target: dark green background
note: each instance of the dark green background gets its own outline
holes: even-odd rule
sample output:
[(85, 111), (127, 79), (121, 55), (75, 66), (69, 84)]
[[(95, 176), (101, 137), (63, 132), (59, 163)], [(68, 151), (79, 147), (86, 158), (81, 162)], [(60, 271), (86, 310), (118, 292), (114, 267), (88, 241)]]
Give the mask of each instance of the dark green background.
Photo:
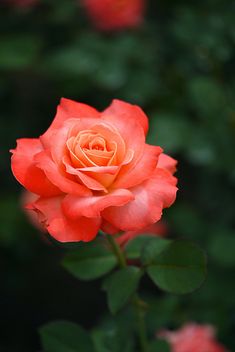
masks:
[(1, 157), (0, 240), (0, 352), (30, 352), (39, 350), (38, 326), (55, 319), (69, 319), (92, 329), (107, 310), (105, 295), (99, 288), (101, 282), (83, 283), (71, 277), (59, 264), (65, 249), (46, 242), (38, 232), (28, 222), (20, 208), (19, 201), (21, 189), (11, 174), (9, 149), (14, 148), (16, 138), (27, 137), (36, 137), (43, 133), (55, 115), (56, 106), (62, 96), (85, 102), (101, 110), (108, 106), (113, 98), (119, 98), (140, 105), (147, 113), (151, 122), (149, 142), (164, 147), (165, 151), (179, 160), (178, 172), (179, 184), (178, 199), (174, 206), (165, 212), (164, 218), (168, 223), (171, 237), (192, 239), (206, 249), (208, 256), (208, 279), (200, 290), (190, 295), (179, 297), (163, 294), (150, 284), (147, 280), (143, 282), (143, 292), (152, 304), (149, 316), (149, 328), (152, 333), (161, 327), (177, 328), (185, 322), (194, 320), (215, 325), (220, 339), (231, 351), (235, 351), (235, 301), (234, 297), (235, 241), (235, 205), (235, 76), (234, 72), (235, 46), (235, 1), (150, 0), (142, 28), (114, 33), (99, 33), (93, 28), (79, 2), (68, 0), (41, 0), (37, 6), (27, 9), (0, 7), (0, 70), (1, 124), (0, 135)]

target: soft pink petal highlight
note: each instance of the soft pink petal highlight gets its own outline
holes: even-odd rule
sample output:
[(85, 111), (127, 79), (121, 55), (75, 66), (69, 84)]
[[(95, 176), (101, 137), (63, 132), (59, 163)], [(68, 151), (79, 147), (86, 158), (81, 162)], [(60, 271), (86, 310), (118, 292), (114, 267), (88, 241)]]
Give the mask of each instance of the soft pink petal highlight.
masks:
[(82, 241), (86, 242), (90, 241), (95, 238), (98, 232), (101, 222), (101, 218), (89, 218), (81, 217), (73, 220), (66, 217), (62, 210), (61, 205), (63, 198), (61, 197), (55, 197), (51, 198), (42, 198), (37, 201), (30, 206), (40, 213), (40, 218), (44, 217), (44, 225), (47, 229), (50, 234), (57, 240), (61, 242), (75, 242)]

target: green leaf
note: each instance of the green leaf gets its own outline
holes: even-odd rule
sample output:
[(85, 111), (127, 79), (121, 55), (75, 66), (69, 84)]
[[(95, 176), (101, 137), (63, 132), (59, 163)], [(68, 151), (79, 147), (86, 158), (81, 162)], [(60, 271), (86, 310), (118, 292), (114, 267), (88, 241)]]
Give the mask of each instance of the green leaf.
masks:
[(92, 341), (88, 333), (82, 328), (76, 324), (64, 321), (56, 321), (58, 322), (53, 322), (41, 327), (39, 331), (42, 342), (43, 348), (45, 352), (94, 352), (94, 349)]
[(172, 242), (172, 241), (160, 238), (161, 237), (155, 237), (150, 239), (144, 248), (141, 256), (141, 260), (144, 265), (148, 265), (154, 262), (155, 262), (157, 256), (161, 254)]
[(96, 352), (109, 352), (108, 348), (105, 345), (105, 337), (106, 337), (104, 333), (101, 329), (99, 330), (97, 329), (92, 332), (92, 337), (95, 347)]
[(83, 245), (75, 251), (66, 255), (62, 263), (65, 268), (72, 274), (79, 279), (84, 280), (90, 280), (98, 278), (106, 274), (112, 270), (117, 264), (117, 260), (113, 253), (108, 250), (102, 243), (93, 242), (88, 244)]
[(142, 271), (138, 268), (133, 266), (131, 266), (121, 269), (113, 274), (109, 278), (106, 282), (104, 287), (107, 291), (108, 299), (108, 304), (110, 311), (114, 314), (124, 306), (128, 302), (135, 292), (137, 290), (140, 279), (142, 275)]
[(154, 237), (150, 235), (145, 235), (143, 234), (129, 241), (125, 248), (126, 255), (128, 259), (138, 259), (140, 256), (143, 249), (148, 242), (150, 240)]
[(185, 241), (179, 240), (171, 243), (154, 261), (147, 269), (147, 273), (156, 285), (160, 288), (166, 291), (177, 294), (183, 294), (191, 292), (200, 287), (205, 278), (206, 270), (206, 258), (204, 253), (197, 245)]
[(169, 344), (165, 341), (161, 340), (157, 340), (153, 342), (152, 342), (149, 347), (148, 352), (171, 352), (171, 350)]

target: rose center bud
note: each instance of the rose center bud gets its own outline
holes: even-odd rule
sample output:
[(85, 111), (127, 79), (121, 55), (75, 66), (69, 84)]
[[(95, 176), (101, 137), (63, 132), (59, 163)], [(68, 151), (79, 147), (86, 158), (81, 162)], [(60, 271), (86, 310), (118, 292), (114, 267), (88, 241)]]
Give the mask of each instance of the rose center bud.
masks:
[(101, 137), (94, 137), (92, 141), (89, 144), (89, 148), (90, 150), (94, 150), (107, 151), (106, 143), (105, 139), (104, 139)]
[(101, 166), (107, 166), (114, 154), (113, 148), (111, 148), (112, 144), (107, 143), (106, 139), (100, 134), (91, 130), (85, 130), (87, 131), (82, 131), (78, 133), (76, 137), (72, 137), (68, 140), (67, 145), (69, 150), (72, 163), (74, 167), (78, 167), (80, 168), (84, 167)]

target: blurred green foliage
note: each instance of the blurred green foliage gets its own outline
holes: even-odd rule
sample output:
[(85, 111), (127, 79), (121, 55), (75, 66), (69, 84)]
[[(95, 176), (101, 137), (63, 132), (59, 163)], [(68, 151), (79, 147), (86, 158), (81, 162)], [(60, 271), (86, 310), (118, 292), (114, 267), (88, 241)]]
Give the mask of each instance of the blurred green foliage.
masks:
[[(49, 245), (25, 219), (19, 205), (20, 188), (11, 175), (9, 164), (9, 149), (14, 148), (16, 137), (37, 137), (47, 128), (55, 113), (55, 109), (61, 96), (85, 102), (100, 109), (105, 108), (114, 97), (140, 105), (149, 116), (151, 125), (148, 142), (162, 146), (171, 155), (179, 160), (178, 172), (179, 184), (178, 200), (174, 206), (165, 212), (165, 219), (169, 224), (171, 238), (192, 239), (207, 250), (209, 266), (207, 281), (200, 290), (188, 296), (178, 297), (162, 294), (146, 279), (143, 292), (151, 306), (149, 317), (149, 328), (153, 336), (157, 329), (164, 327), (177, 327), (187, 321), (197, 320), (198, 322), (215, 324), (220, 338), (231, 351), (235, 350), (234, 332), (235, 326), (234, 274), (235, 266), (235, 224), (234, 209), (235, 187), (235, 73), (234, 68), (235, 52), (234, 1), (205, 0), (200, 2), (181, 0), (174, 1), (150, 0), (144, 24), (141, 28), (115, 33), (99, 33), (92, 26), (79, 2), (74, 0), (41, 0), (32, 8), (20, 8), (0, 5), (0, 82), (1, 116), (0, 144), (2, 153), (0, 162), (2, 193), (0, 204), (0, 249), (1, 295), (0, 350), (4, 352), (31, 352), (40, 349), (36, 328), (53, 319), (70, 319), (86, 327), (94, 328), (106, 310), (104, 293), (98, 290), (96, 283), (84, 284), (68, 276), (58, 264), (65, 249)], [(129, 330), (122, 331), (119, 317), (112, 321), (103, 320), (102, 325), (94, 331), (94, 339), (98, 345), (103, 338), (119, 351), (131, 351), (132, 340), (128, 339)], [(114, 342), (116, 329), (120, 334), (119, 342)], [(94, 299), (94, 289), (98, 293)]]

